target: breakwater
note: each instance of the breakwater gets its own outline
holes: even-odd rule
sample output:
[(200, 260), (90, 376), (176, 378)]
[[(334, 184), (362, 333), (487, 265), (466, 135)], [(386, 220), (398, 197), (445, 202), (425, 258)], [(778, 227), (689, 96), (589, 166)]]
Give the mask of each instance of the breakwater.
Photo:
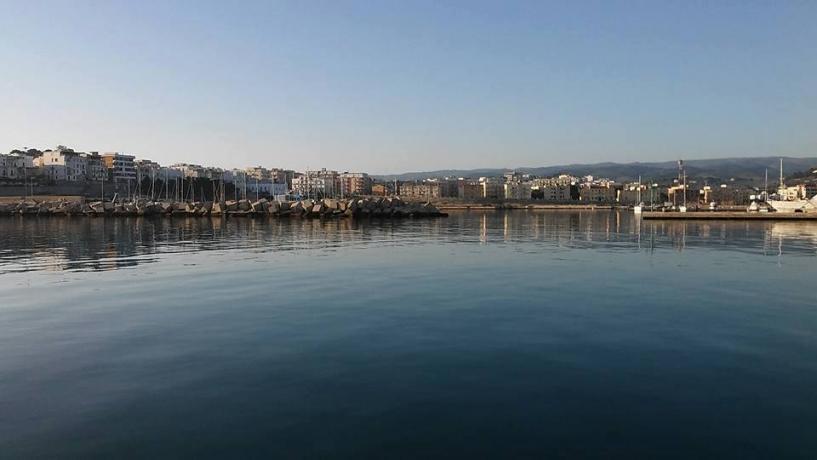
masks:
[(47, 201), (25, 200), (9, 203), (0, 203), (0, 215), (49, 216), (88, 216), (92, 217), (147, 216), (249, 217), (264, 216), (304, 218), (365, 218), (370, 217), (385, 218), (443, 217), (448, 216), (431, 203), (407, 202), (397, 198), (376, 198), (328, 199), (319, 200), (273, 201), (262, 199), (256, 201), (244, 200), (230, 200), (219, 202), (185, 202), (138, 200), (128, 201), (111, 201), (57, 200)]

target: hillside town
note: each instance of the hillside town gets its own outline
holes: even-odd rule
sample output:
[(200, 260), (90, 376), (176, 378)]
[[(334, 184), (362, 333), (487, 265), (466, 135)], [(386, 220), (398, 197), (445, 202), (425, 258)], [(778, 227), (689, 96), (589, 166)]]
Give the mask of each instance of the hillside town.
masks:
[[(681, 174), (669, 181), (653, 182), (648, 178), (635, 182), (618, 183), (610, 179), (590, 176), (576, 177), (566, 172), (553, 177), (538, 177), (513, 171), (494, 177), (431, 177), (414, 181), (380, 180), (367, 173), (323, 169), (300, 171), (276, 167), (253, 166), (242, 169), (229, 169), (186, 163), (162, 165), (157, 162), (118, 152), (80, 152), (64, 146), (51, 149), (16, 149), (0, 156), (0, 196), (56, 195), (77, 195), (102, 199), (114, 196), (129, 199), (141, 198), (183, 201), (212, 200), (218, 196), (237, 199), (270, 198), (279, 200), (363, 197), (367, 196), (396, 197), (408, 201), (437, 202), (441, 201), (488, 202), (527, 201), (560, 204), (582, 204), (632, 206), (639, 203), (664, 204), (685, 202), (692, 206), (717, 204), (743, 206), (750, 202), (750, 197), (761, 192), (759, 188), (727, 182), (710, 184), (685, 179)], [(817, 181), (807, 178), (785, 188), (787, 199), (807, 198), (817, 194)]]

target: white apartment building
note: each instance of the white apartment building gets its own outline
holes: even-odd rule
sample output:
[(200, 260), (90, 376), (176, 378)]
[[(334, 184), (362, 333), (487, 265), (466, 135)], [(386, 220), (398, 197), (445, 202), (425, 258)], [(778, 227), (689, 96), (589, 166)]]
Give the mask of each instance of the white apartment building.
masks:
[(115, 153), (106, 153), (101, 156), (104, 165), (108, 170), (110, 179), (116, 182), (128, 182), (136, 180), (136, 168), (134, 163), (135, 157), (131, 155), (126, 155), (113, 152)]
[(86, 159), (78, 153), (68, 149), (46, 150), (42, 155), (34, 160), (35, 165), (43, 169), (46, 176), (53, 180), (62, 181), (70, 181), (74, 182), (86, 180), (87, 166)]
[(0, 154), (0, 179), (21, 180), (27, 176), (26, 172), (26, 168), (33, 168), (34, 165), (32, 157), (25, 155), (19, 155), (15, 153), (10, 154)]
[(340, 179), (337, 171), (326, 170), (325, 168), (317, 171), (307, 171), (303, 174), (293, 179), (293, 192), (302, 196), (317, 197), (330, 197), (340, 195)]

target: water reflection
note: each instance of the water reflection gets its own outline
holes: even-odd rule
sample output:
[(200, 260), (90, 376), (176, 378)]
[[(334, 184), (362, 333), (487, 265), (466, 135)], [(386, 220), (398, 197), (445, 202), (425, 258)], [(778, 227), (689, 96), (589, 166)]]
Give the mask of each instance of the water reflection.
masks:
[(803, 222), (661, 221), (642, 221), (626, 211), (563, 211), (453, 212), (448, 218), (431, 220), (380, 220), (364, 221), (340, 220), (234, 219), (224, 220), (201, 218), (164, 219), (127, 218), (115, 219), (9, 217), (0, 219), (0, 273), (36, 270), (76, 270), (93, 271), (117, 269), (157, 261), (161, 254), (191, 251), (245, 249), (260, 251), (335, 250), (341, 248), (380, 245), (440, 244), (447, 243), (503, 244), (534, 243), (537, 250), (550, 251), (561, 248), (615, 251), (652, 251), (664, 249), (679, 251), (699, 247), (756, 253), (779, 257), (785, 253), (814, 255), (817, 247), (817, 223)]

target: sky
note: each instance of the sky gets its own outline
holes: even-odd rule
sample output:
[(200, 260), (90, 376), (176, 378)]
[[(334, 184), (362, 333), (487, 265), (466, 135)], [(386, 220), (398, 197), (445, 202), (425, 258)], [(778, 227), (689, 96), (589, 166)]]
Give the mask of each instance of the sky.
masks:
[(48, 148), (60, 144), (84, 151), (120, 151), (166, 164), (184, 162), (233, 168), (254, 165), (300, 169), (321, 167), (381, 174), (446, 169), (529, 167), (604, 161), (619, 162), (776, 155), (817, 157), (817, 1), (532, 1), (250, 1), (0, 1), (0, 152), (22, 147)]

